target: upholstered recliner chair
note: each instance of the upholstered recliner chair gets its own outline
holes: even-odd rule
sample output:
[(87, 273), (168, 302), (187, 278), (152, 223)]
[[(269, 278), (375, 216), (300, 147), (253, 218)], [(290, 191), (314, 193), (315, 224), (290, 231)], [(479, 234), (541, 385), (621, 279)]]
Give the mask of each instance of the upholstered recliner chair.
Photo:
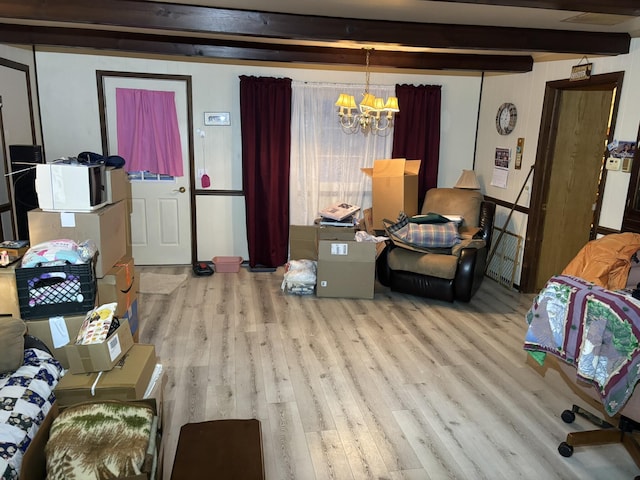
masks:
[(459, 229), (461, 239), (459, 243), (450, 248), (427, 249), (430, 253), (391, 241), (387, 241), (387, 246), (377, 259), (377, 272), (380, 283), (396, 291), (443, 300), (468, 302), (478, 289), (484, 278), (488, 254), (490, 248), (496, 203), (485, 201), (480, 191), (451, 188), (432, 188), (426, 194), (421, 214), (434, 213), (449, 216), (454, 215), (463, 217)]

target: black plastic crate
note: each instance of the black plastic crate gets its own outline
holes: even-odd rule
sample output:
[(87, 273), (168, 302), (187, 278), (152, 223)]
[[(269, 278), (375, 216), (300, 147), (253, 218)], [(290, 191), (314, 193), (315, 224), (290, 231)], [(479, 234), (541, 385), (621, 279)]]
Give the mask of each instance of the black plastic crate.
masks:
[(97, 287), (94, 262), (85, 264), (53, 266), (45, 266), (15, 269), (16, 282), (20, 311), (22, 319), (45, 318), (60, 315), (84, 314), (94, 308), (95, 304)]

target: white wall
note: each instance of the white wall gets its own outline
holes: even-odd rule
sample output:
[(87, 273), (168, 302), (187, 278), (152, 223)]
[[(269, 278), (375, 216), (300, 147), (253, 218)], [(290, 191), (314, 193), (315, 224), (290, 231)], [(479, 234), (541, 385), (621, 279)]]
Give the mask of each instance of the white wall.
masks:
[[(44, 139), (48, 160), (71, 155), (87, 150), (101, 152), (101, 143), (95, 70), (100, 70), (188, 75), (192, 76), (193, 92), (194, 129), (205, 129), (205, 156), (202, 147), (201, 138), (194, 133), (195, 172), (205, 164), (212, 181), (211, 189), (242, 190), (240, 123), (239, 118), (239, 75), (287, 77), (300, 81), (362, 84), (364, 79), (364, 69), (334, 71), (300, 66), (286, 67), (192, 61), (163, 60), (74, 53), (70, 51), (41, 51), (36, 54)], [(437, 74), (384, 73), (373, 71), (371, 77), (372, 84), (390, 85), (399, 84), (442, 84), (442, 124), (438, 186), (453, 186), (462, 169), (472, 168), (476, 125), (476, 115), (481, 83), (479, 74), (474, 73), (453, 75)], [(247, 259), (246, 233), (243, 197), (199, 196), (197, 200), (197, 224), (198, 258), (205, 261), (216, 255), (237, 255)], [(203, 112), (231, 112), (231, 127), (204, 127)]]
[[(515, 201), (528, 173), (535, 161), (546, 82), (569, 78), (571, 66), (577, 64), (574, 60), (535, 63), (532, 72), (523, 74), (487, 76), (484, 81), (478, 128), (478, 144), (475, 168), (485, 194), (511, 203)], [(640, 83), (640, 39), (632, 39), (630, 54), (613, 57), (588, 59), (593, 63), (592, 75), (624, 71), (624, 76), (614, 136), (619, 140), (636, 140), (640, 118), (640, 91), (637, 87)], [(617, 230), (621, 228), (630, 174), (617, 171), (608, 171), (607, 176), (600, 220), (600, 226)], [(496, 147), (510, 148), (514, 157), (518, 137), (525, 137), (524, 153), (521, 170), (515, 170), (512, 161), (509, 168), (508, 187), (503, 189), (491, 185), (491, 181)], [(495, 118), (498, 107), (505, 102), (512, 102), (518, 107), (518, 120), (514, 131), (508, 136), (500, 136), (495, 129)], [(527, 216), (515, 211), (508, 229), (526, 238)], [(508, 214), (507, 209), (499, 208), (496, 225), (502, 226)], [(529, 206), (529, 190), (523, 193), (518, 205)], [(519, 270), (515, 278), (519, 284), (520, 274)]]

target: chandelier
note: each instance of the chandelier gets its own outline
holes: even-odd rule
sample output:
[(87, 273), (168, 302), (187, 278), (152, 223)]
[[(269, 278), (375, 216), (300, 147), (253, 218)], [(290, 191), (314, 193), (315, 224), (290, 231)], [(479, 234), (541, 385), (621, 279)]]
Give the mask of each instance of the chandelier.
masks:
[(366, 79), (365, 88), (361, 102), (357, 106), (353, 95), (341, 93), (335, 104), (338, 108), (339, 123), (346, 132), (350, 133), (354, 133), (360, 130), (365, 134), (369, 132), (378, 133), (387, 130), (392, 126), (394, 113), (399, 112), (398, 100), (397, 97), (389, 97), (385, 102), (383, 98), (377, 97), (369, 92), (370, 76), (370, 72), (369, 68), (371, 49), (366, 49), (366, 70), (365, 68)]

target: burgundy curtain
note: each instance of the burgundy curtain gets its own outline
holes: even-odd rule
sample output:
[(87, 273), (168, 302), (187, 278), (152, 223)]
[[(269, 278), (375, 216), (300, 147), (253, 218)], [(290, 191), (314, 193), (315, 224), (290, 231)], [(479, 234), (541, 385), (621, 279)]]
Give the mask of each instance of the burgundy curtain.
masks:
[(419, 173), (419, 182), (418, 195), (420, 211), (427, 190), (437, 186), (439, 158), (440, 134), (441, 86), (435, 85), (396, 85), (396, 94), (399, 104), (400, 112), (396, 114), (393, 143), (392, 158), (420, 159), (422, 161)]
[(291, 113), (291, 79), (244, 76), (240, 76), (240, 101), (243, 175), (243, 188), (245, 197), (249, 260), (249, 267), (276, 267), (286, 263), (288, 255), (290, 136)]

